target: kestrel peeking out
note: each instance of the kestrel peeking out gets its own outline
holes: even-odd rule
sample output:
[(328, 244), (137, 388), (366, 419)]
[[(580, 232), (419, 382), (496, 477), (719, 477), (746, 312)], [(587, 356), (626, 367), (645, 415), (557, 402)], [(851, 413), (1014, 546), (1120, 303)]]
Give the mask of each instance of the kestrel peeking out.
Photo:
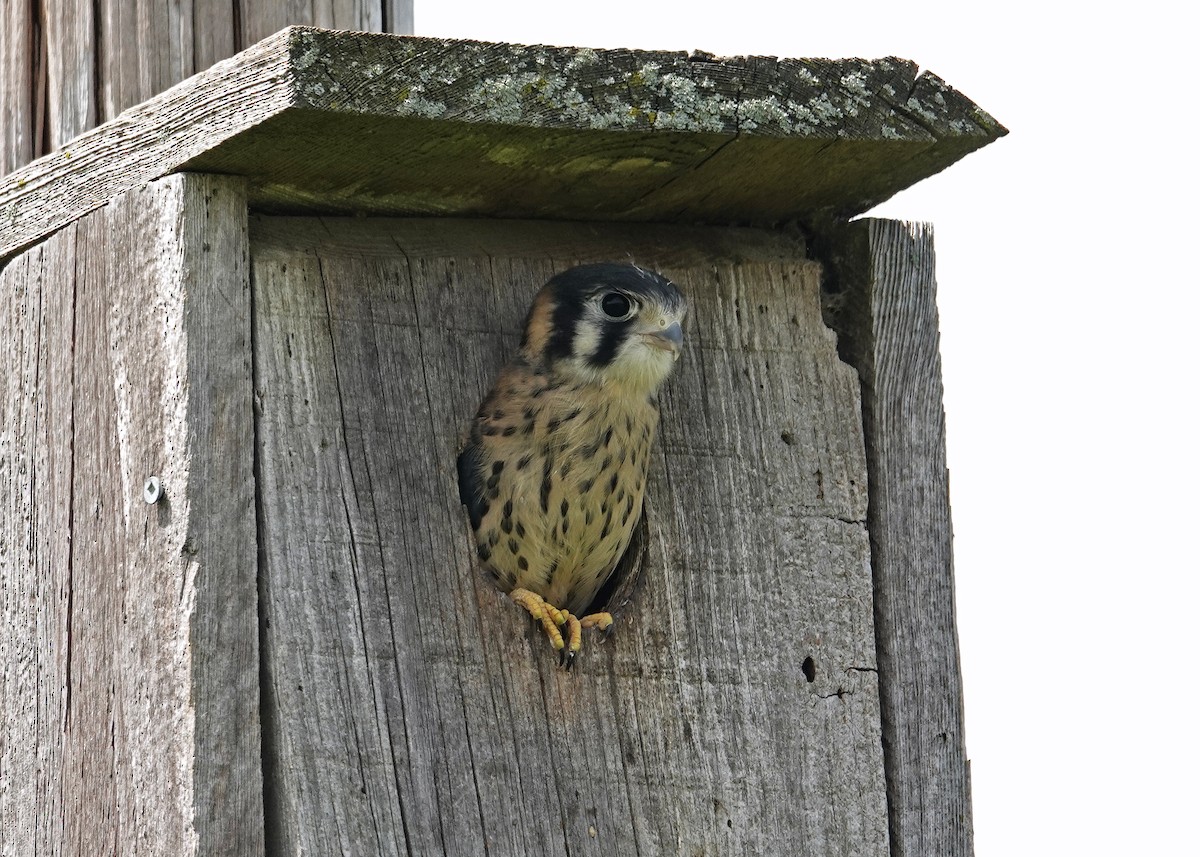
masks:
[(622, 562), (642, 515), (649, 453), (658, 422), (657, 390), (673, 369), (681, 351), (686, 300), (674, 284), (660, 275), (626, 263), (576, 266), (553, 277), (532, 302), (518, 354), (502, 371), (474, 417), (468, 442), (458, 458), (459, 494), (468, 511), (480, 561), (510, 598), (539, 621), (567, 668), (580, 650), (582, 628), (611, 629), (608, 595), (616, 589), (627, 591), (636, 563)]

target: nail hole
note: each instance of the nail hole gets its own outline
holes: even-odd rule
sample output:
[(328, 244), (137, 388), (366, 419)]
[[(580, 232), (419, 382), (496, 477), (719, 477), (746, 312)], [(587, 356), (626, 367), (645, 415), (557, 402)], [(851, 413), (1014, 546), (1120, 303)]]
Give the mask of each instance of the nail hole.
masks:
[(801, 669), (807, 680), (810, 683), (814, 682), (816, 673), (815, 662), (811, 656), (805, 658), (801, 665)]

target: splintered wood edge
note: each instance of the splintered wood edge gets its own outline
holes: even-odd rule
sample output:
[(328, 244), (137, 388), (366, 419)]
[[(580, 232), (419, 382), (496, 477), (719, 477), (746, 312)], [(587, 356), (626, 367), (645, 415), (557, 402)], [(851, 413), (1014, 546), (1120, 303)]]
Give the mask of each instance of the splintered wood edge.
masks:
[[(484, 156), (475, 173), (494, 163), (507, 192), (490, 191), (489, 204), (471, 203), (476, 186), (455, 187), (455, 163), (446, 164), (424, 213), (533, 217), (538, 200), (507, 212), (513, 168), (546, 171), (567, 201), (542, 215), (565, 219), (691, 220), (720, 223), (749, 220), (745, 193), (730, 202), (728, 187), (712, 195), (705, 184), (673, 187), (658, 206), (635, 203), (692, 174), (718, 151), (721, 176), (738, 167), (752, 178), (768, 160), (777, 162), (758, 180), (769, 184), (788, 174), (796, 184), (834, 174), (833, 187), (801, 203), (848, 215), (860, 212), (1007, 132), (968, 99), (907, 60), (718, 58), (703, 54), (521, 45), (344, 32), (292, 26), (164, 92), (0, 180), (0, 260), (132, 188), (179, 169), (242, 174), (250, 180), (252, 204), (292, 211), (362, 211), (399, 214), (422, 213), (398, 188), (372, 186), (366, 179), (378, 172), (371, 163), (342, 164), (334, 182), (325, 166), (365, 153), (383, 165), (394, 163), (414, 129), (428, 137), (430, 124), (449, 135), (469, 139)], [(574, 168), (557, 160), (568, 154), (583, 168), (616, 144), (627, 153), (645, 145), (653, 157), (625, 157), (603, 169), (655, 168), (607, 193), (601, 181), (572, 208)], [(319, 151), (304, 147), (316, 165), (296, 171), (295, 128), (310, 129)], [(291, 185), (274, 189), (267, 175), (282, 161), (296, 177)], [(362, 144), (363, 120), (371, 121), (381, 147)], [(731, 141), (758, 143), (726, 150)], [(450, 146), (446, 159), (465, 156)], [(767, 221), (787, 212), (765, 211)]]
[(965, 746), (962, 683), (955, 613), (953, 554), (932, 228), (928, 225), (868, 217), (815, 236), (813, 251), (826, 265), (833, 288), (826, 296), (828, 319), (837, 333), (843, 358), (857, 369), (861, 380), (871, 499), (869, 513), (880, 699), (892, 845), (896, 853), (970, 857), (973, 853), (970, 765)]

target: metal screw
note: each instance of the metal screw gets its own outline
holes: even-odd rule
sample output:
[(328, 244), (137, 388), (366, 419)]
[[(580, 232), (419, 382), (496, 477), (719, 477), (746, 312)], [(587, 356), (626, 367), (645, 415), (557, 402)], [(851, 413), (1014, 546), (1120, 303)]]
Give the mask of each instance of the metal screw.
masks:
[(151, 476), (145, 481), (143, 492), (143, 499), (148, 504), (154, 504), (158, 502), (162, 495), (162, 487), (160, 478), (157, 476)]

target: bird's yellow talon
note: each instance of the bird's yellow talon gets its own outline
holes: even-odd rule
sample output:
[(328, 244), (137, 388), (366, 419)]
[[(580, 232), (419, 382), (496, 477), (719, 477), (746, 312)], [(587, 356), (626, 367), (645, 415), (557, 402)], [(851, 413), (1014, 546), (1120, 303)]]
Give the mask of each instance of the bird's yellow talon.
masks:
[(580, 651), (582, 643), (582, 629), (581, 622), (578, 618), (567, 612), (567, 619), (569, 646), (569, 651), (574, 654)]
[(563, 623), (558, 620), (559, 610), (550, 605), (539, 595), (529, 590), (523, 589), (515, 589), (510, 594), (510, 599), (527, 611), (534, 619), (540, 623), (555, 650), (564, 650), (565, 644), (558, 625)]
[[(513, 590), (509, 596), (512, 601), (523, 608), (540, 624), (555, 650), (562, 654), (564, 665), (568, 666), (573, 658), (582, 649), (582, 632), (584, 628), (597, 628), (603, 631), (612, 625), (613, 619), (610, 613), (594, 613), (580, 619), (568, 611), (558, 608), (547, 602), (539, 595), (527, 589), (518, 588)], [(559, 626), (565, 626), (565, 637)]]
[(611, 613), (605, 612), (598, 612), (583, 617), (579, 620), (582, 628), (595, 628), (601, 631), (606, 631), (611, 627), (614, 621)]

